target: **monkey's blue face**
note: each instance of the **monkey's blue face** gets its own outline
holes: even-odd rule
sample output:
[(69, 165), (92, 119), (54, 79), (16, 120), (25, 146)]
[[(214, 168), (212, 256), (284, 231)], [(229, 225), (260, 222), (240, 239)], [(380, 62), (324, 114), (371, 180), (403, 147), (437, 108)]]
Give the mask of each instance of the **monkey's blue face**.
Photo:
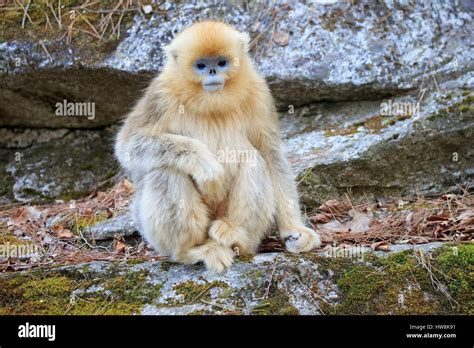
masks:
[(224, 75), (229, 69), (229, 62), (227, 58), (220, 56), (216, 57), (203, 57), (196, 60), (193, 64), (193, 68), (196, 73), (201, 77), (202, 85), (203, 89), (207, 91), (219, 91), (223, 89), (225, 83), (225, 79)]

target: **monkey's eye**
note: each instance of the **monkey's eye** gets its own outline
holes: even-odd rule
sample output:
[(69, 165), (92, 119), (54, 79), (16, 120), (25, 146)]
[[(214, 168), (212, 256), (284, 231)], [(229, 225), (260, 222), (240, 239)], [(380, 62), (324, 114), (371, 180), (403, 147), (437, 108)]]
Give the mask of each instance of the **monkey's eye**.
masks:
[(197, 68), (201, 70), (205, 68), (207, 66), (203, 63), (198, 63), (196, 66)]
[(218, 66), (223, 67), (225, 67), (227, 65), (227, 61), (225, 60), (221, 60), (218, 62)]

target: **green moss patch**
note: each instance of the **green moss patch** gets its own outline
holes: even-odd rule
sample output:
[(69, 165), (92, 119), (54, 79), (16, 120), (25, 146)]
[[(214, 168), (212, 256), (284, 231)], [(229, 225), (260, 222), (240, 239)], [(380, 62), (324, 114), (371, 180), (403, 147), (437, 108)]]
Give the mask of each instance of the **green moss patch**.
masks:
[(463, 313), (468, 314), (474, 314), (474, 244), (460, 246), (446, 247), (435, 253), (435, 259), (434, 264), (438, 271), (437, 275), (446, 285), (448, 290), (459, 303), (463, 309)]
[(105, 212), (100, 212), (90, 216), (79, 216), (75, 219), (73, 227), (73, 231), (77, 233), (81, 230), (87, 227), (94, 225), (98, 223), (109, 219), (111, 217)]
[(356, 123), (346, 128), (336, 128), (326, 129), (324, 133), (325, 137), (341, 135), (343, 136), (350, 135), (357, 133), (359, 127), (365, 128), (367, 132), (373, 134), (377, 134), (381, 132), (381, 130), (395, 124), (397, 122), (411, 117), (411, 115), (387, 116), (377, 115), (364, 121)]
[(77, 270), (71, 272), (62, 270), (52, 271), (35, 271), (27, 275), (23, 274), (19, 275), (7, 276), (0, 278), (0, 314), (5, 315), (37, 315), (62, 315), (66, 314), (75, 315), (120, 315), (140, 313), (143, 305), (154, 302), (160, 295), (162, 285), (154, 285), (147, 282), (148, 271), (137, 271), (120, 274), (110, 269), (106, 274)]
[(177, 284), (173, 287), (174, 290), (177, 294), (182, 295), (182, 301), (186, 304), (191, 304), (202, 299), (210, 300), (210, 290), (216, 287), (225, 289), (229, 286), (224, 282), (218, 281), (210, 282), (204, 281), (202, 282), (186, 281), (181, 283)]
[(263, 301), (256, 305), (251, 309), (251, 313), (257, 315), (298, 315), (299, 313), (298, 309), (293, 306), (290, 302), (287, 294), (279, 290), (275, 290), (269, 294), (269, 298)]
[[(348, 259), (328, 259), (325, 266), (335, 272), (335, 280), (341, 292), (341, 301), (333, 307), (323, 303), (323, 310), (329, 314), (470, 314), (474, 313), (473, 286), (474, 245), (460, 245), (455, 247), (447, 246), (442, 248), (431, 254), (422, 256), (415, 251), (409, 251), (393, 254), (386, 257), (379, 257), (372, 254), (367, 254), (363, 263)], [(447, 290), (447, 295), (441, 290)]]

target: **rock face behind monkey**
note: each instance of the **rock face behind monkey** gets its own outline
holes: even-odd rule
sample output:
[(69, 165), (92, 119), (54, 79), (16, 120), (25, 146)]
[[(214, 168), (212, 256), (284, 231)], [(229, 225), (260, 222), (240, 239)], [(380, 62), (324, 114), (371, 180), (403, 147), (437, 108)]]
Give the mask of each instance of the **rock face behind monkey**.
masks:
[(288, 250), (295, 253), (307, 251), (320, 246), (319, 236), (311, 229), (305, 227), (300, 213), (295, 181), (281, 145), (277, 113), (267, 84), (255, 70), (248, 54), (249, 37), (224, 23), (211, 21), (195, 23), (178, 35), (166, 49), (168, 61), (163, 70), (151, 83), (144, 95), (126, 118), (117, 138), (115, 148), (116, 156), (135, 184), (136, 190), (132, 207), (133, 218), (145, 239), (162, 255), (168, 255), (174, 261), (190, 264), (202, 261), (209, 270), (219, 272), (230, 266), (236, 253), (251, 254), (256, 252), (261, 241), (274, 222)]

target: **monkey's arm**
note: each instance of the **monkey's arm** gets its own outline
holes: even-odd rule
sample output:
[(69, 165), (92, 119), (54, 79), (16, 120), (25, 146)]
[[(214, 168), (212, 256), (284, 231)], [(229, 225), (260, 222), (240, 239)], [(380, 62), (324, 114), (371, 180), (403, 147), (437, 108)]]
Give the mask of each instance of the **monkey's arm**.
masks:
[(195, 139), (184, 136), (166, 133), (156, 136), (147, 135), (145, 131), (139, 131), (128, 132), (126, 126), (119, 132), (115, 146), (115, 152), (118, 159), (124, 168), (132, 175), (132, 179), (135, 180), (140, 178), (152, 170), (160, 168), (172, 168), (192, 176), (198, 184), (218, 180), (223, 174), (223, 168), (216, 158), (203, 143)]

